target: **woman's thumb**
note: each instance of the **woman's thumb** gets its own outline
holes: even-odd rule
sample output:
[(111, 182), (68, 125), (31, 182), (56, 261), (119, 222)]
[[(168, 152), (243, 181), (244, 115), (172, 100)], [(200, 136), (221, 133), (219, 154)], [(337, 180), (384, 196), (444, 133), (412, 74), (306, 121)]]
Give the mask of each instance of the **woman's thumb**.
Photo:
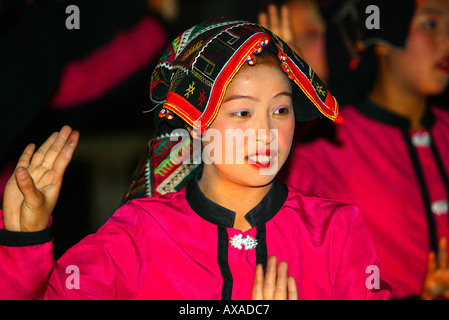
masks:
[(39, 207), (42, 203), (42, 198), (40, 192), (36, 187), (34, 181), (28, 172), (26, 168), (22, 167), (18, 167), (16, 171), (16, 178), (18, 186), (24, 197), (27, 204), (33, 207)]

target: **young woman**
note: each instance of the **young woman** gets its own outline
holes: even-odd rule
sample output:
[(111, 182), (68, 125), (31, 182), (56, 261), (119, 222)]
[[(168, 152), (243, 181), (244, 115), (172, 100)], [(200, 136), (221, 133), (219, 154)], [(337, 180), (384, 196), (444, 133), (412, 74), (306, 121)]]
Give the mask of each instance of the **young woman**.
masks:
[[(67, 127), (49, 138), (36, 153), (32, 144), (26, 148), (6, 188), (3, 212), (3, 228), (0, 232), (0, 294), (2, 298), (154, 299), (384, 299), (390, 296), (389, 288), (379, 278), (377, 253), (356, 207), (304, 194), (288, 188), (274, 177), (287, 158), (292, 142), (295, 120), (307, 121), (318, 116), (320, 111), (330, 119), (340, 121), (337, 103), (311, 69), (283, 42), (269, 31), (253, 23), (223, 19), (214, 19), (191, 28), (178, 37), (165, 52), (153, 73), (150, 94), (156, 109), (156, 133), (140, 169), (123, 205), (98, 232), (87, 237), (70, 249), (57, 262), (52, 259), (51, 215), (60, 187), (63, 174), (75, 147), (79, 134)], [(195, 158), (195, 140), (202, 138), (203, 161), (194, 161), (181, 152), (191, 149)], [(183, 128), (187, 128), (194, 139), (170, 141)], [(243, 150), (242, 158), (236, 157), (236, 150)]]
[[(369, 66), (375, 66), (374, 70), (375, 80), (369, 92), (355, 105), (342, 107), (342, 113), (346, 120), (345, 125), (333, 127), (336, 133), (330, 140), (324, 136), (312, 140), (313, 130), (293, 149), (290, 166), (286, 166), (286, 181), (292, 186), (355, 205), (360, 208), (381, 256), (383, 277), (393, 288), (393, 298), (423, 297), (430, 298), (442, 297), (449, 288), (449, 272), (447, 265), (445, 238), (449, 236), (448, 206), (449, 192), (449, 155), (447, 145), (449, 138), (449, 114), (447, 110), (429, 104), (429, 98), (444, 91), (449, 81), (449, 0), (438, 0), (370, 2), (378, 6), (381, 17), (381, 29), (363, 30), (364, 37), (356, 39), (356, 48), (366, 48), (361, 55), (359, 70), (368, 70)], [(427, 284), (423, 287), (426, 276), (427, 260), (430, 252), (432, 272), (427, 275), (428, 280), (435, 285), (431, 291)], [(370, 51), (374, 53), (376, 63), (371, 65), (364, 55)], [(360, 6), (360, 17), (367, 17), (364, 6)]]

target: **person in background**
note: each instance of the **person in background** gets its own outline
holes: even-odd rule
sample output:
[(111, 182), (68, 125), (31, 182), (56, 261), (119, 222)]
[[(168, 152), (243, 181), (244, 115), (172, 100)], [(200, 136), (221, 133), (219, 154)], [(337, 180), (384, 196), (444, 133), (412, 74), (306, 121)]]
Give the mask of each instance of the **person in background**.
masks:
[[(126, 161), (116, 159), (125, 154), (132, 163), (140, 151), (132, 149), (132, 143), (126, 143), (127, 150), (119, 146), (109, 147), (107, 141), (125, 140), (136, 132), (149, 130), (142, 116), (143, 106), (148, 104), (146, 89), (147, 78), (170, 39), (182, 30), (176, 31), (177, 1), (137, 0), (62, 1), (0, 0), (0, 199), (9, 176), (14, 172), (15, 163), (22, 151), (22, 146), (31, 139), (38, 144), (42, 143), (52, 131), (52, 126), (60, 127), (66, 123), (83, 131), (84, 138), (71, 165), (72, 170), (65, 177), (67, 187), (61, 194), (54, 214), (61, 212), (58, 223), (65, 226), (55, 230), (66, 230), (61, 233), (55, 232), (54, 254), (56, 258), (85, 236), (99, 227), (110, 213), (106, 206), (97, 203), (104, 201), (113, 206), (113, 201), (126, 186), (127, 168), (132, 173), (132, 166)], [(79, 17), (79, 29), (70, 29), (70, 23), (74, 22)], [(123, 178), (111, 169), (116, 163), (118, 172), (123, 172)], [(108, 176), (116, 182), (113, 186), (107, 180)], [(76, 6), (78, 14), (68, 10)], [(105, 207), (104, 214), (95, 207)]]
[(322, 16), (317, 0), (286, 0), (280, 7), (273, 3), (268, 3), (266, 11), (259, 12), (258, 23), (271, 30), (289, 44), (301, 57), (307, 61), (323, 81), (327, 83), (328, 75), (328, 66), (326, 54), (326, 23)]
[[(446, 145), (449, 140), (449, 118), (448, 105), (437, 106), (430, 103), (430, 97), (443, 93), (449, 81), (449, 0), (405, 1), (348, 1), (335, 16), (328, 29), (339, 35), (341, 47), (348, 53), (346, 60), (339, 60), (339, 67), (347, 66), (343, 73), (334, 72), (330, 63), (330, 82), (340, 85), (328, 88), (335, 96), (351, 103), (341, 108), (346, 123), (340, 126), (329, 126), (320, 122), (300, 137), (281, 175), (288, 185), (360, 207), (379, 252), (383, 267), (382, 276), (392, 286), (393, 298), (413, 298), (434, 299), (449, 296), (449, 276), (446, 239), (449, 235), (448, 205), (449, 193), (449, 150)], [(365, 21), (377, 17), (366, 13), (367, 4), (378, 6), (380, 16), (380, 28), (367, 29)]]
[[(125, 114), (131, 122), (139, 117), (141, 105), (146, 103), (146, 96), (135, 92), (146, 70), (150, 72), (169, 40), (172, 22), (177, 18), (177, 1), (138, 0), (131, 3), (122, 0), (89, 2), (73, 1), (69, 5), (76, 5), (79, 11), (80, 29), (67, 29), (66, 22), (70, 15), (66, 10), (69, 4), (62, 1), (50, 1), (0, 0), (0, 128), (0, 199), (7, 179), (13, 171), (15, 159), (21, 152), (19, 146), (30, 133), (36, 138), (41, 131), (42, 142), (48, 133), (44, 120), (50, 118), (67, 122), (88, 128), (101, 124), (104, 130), (126, 126)], [(123, 113), (124, 108), (134, 108), (133, 112)], [(105, 112), (108, 113), (107, 121), (103, 121)]]

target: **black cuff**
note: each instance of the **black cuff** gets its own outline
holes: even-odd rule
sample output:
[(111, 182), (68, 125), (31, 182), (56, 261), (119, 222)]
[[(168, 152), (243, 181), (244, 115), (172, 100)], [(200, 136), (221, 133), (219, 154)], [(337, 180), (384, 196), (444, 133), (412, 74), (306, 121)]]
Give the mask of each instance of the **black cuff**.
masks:
[(52, 229), (53, 228), (49, 227), (41, 231), (33, 232), (17, 232), (0, 229), (0, 245), (14, 247), (18, 247), (31, 246), (36, 245), (43, 244), (52, 240)]

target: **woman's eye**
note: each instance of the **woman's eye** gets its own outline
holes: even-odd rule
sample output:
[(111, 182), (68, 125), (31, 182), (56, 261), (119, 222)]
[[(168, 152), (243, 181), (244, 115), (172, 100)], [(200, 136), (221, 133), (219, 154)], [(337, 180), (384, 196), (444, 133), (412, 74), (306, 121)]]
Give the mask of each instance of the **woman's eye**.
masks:
[(275, 109), (274, 114), (280, 115), (284, 115), (288, 114), (289, 111), (288, 108), (280, 108), (276, 110)]
[(437, 25), (437, 22), (433, 20), (428, 20), (424, 22), (423, 23), (424, 28), (431, 30), (432, 30), (436, 29)]
[(232, 115), (239, 117), (246, 117), (250, 116), (250, 112), (248, 111), (243, 110), (241, 111), (237, 111), (232, 113)]

